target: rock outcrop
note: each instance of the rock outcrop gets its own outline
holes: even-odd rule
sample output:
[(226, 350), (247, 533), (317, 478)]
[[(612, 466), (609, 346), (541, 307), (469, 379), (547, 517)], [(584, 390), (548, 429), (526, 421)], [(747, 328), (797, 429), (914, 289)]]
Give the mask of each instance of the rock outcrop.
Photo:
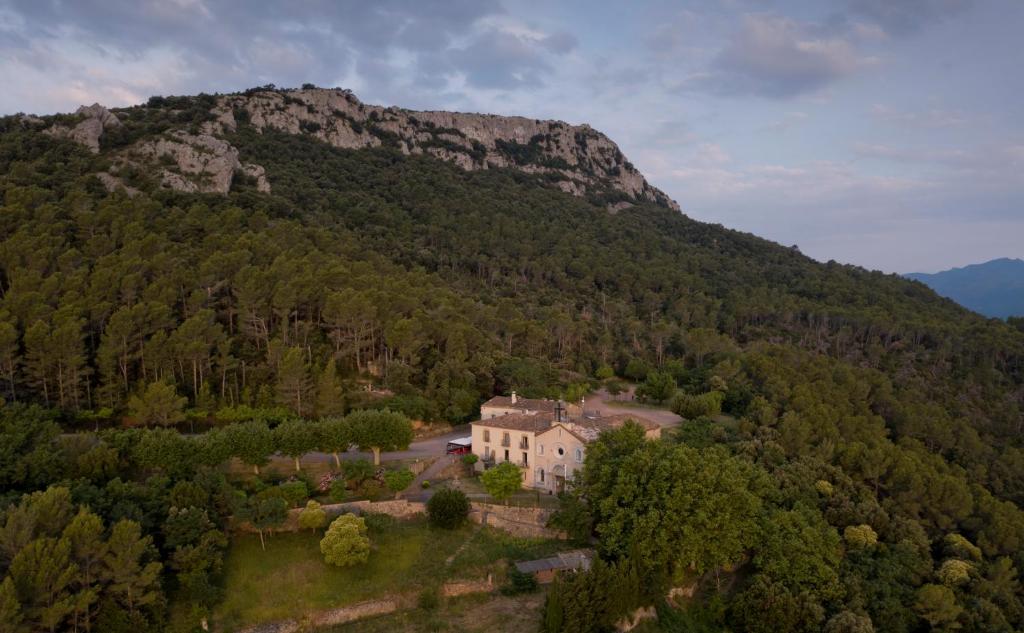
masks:
[(678, 209), (678, 205), (662, 192), (649, 184), (609, 138), (587, 125), (573, 126), (561, 121), (546, 121), (518, 117), (434, 111), (415, 111), (364, 104), (348, 91), (336, 89), (304, 89), (288, 91), (260, 91), (220, 97), (213, 111), (216, 120), (207, 123), (206, 132), (218, 134), (234, 131), (240, 123), (249, 123), (259, 130), (272, 129), (292, 134), (307, 134), (337, 147), (354, 149), (391, 144), (410, 154), (429, 154), (468, 170), (510, 167), (545, 175), (559, 189), (578, 196), (606, 189), (620, 192), (632, 202), (649, 201)]
[[(242, 125), (250, 125), (260, 132), (271, 130), (314, 137), (335, 147), (350, 149), (392, 146), (409, 155), (428, 155), (453, 163), (465, 170), (512, 168), (540, 176), (549, 185), (578, 197), (598, 195), (614, 213), (640, 202), (651, 202), (678, 210), (678, 205), (660, 190), (651, 186), (608, 137), (585, 124), (574, 126), (564, 122), (520, 117), (436, 111), (415, 111), (364, 104), (348, 90), (311, 88), (298, 90), (256, 90), (217, 97), (212, 106), (209, 119), (194, 127), (175, 126), (156, 137), (151, 136), (111, 151), (112, 169), (101, 181), (111, 191), (125, 186), (119, 175), (120, 168), (140, 168), (159, 177), (162, 186), (180, 191), (227, 194), (238, 177), (250, 179), (261, 193), (271, 191), (263, 166), (241, 163), (238, 150), (226, 139)], [(100, 105), (81, 106), (76, 113), (82, 118), (73, 126), (54, 124), (46, 132), (81, 143), (97, 154), (100, 150), (100, 138), (106, 130), (123, 125), (115, 115)]]
[(161, 170), (163, 186), (180, 191), (227, 194), (236, 175), (243, 175), (255, 179), (257, 188), (260, 192), (270, 192), (263, 166), (240, 163), (238, 150), (228, 142), (208, 134), (193, 135), (179, 129), (163, 138), (138, 143), (131, 151), (134, 156), (143, 158), (147, 162), (164, 165)]
[(94, 153), (100, 153), (100, 138), (107, 129), (122, 126), (120, 120), (112, 113), (97, 103), (90, 106), (80, 106), (74, 114), (85, 117), (72, 127), (61, 125), (54, 125), (46, 132), (59, 138), (68, 138), (84, 145)]

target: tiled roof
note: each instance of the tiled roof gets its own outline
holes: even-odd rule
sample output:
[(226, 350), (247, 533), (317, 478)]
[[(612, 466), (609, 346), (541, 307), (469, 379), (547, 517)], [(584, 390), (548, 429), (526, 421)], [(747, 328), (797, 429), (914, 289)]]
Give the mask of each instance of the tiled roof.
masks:
[[(603, 431), (620, 428), (629, 420), (636, 422), (647, 431), (659, 428), (658, 424), (632, 414), (616, 414), (616, 415), (592, 418), (584, 417), (573, 417), (561, 423), (563, 427), (576, 436), (582, 441), (587, 442), (594, 440)], [(515, 430), (541, 434), (555, 427), (556, 423), (551, 415), (540, 413), (535, 414), (527, 413), (514, 413), (474, 422), (472, 424), (487, 428)]]
[(584, 417), (572, 418), (562, 424), (568, 431), (584, 442), (589, 442), (594, 440), (604, 431), (620, 428), (628, 421), (634, 421), (647, 431), (659, 428), (659, 425), (649, 420), (630, 414), (616, 414), (616, 415), (592, 418)]
[(554, 412), (556, 404), (556, 400), (540, 399), (530, 399), (517, 397), (515, 403), (510, 396), (496, 396), (481, 405), (483, 407), (491, 407), (508, 409), (512, 408), (524, 411), (547, 412)]
[(493, 428), (515, 430), (537, 433), (550, 427), (551, 423), (551, 417), (543, 414), (520, 414), (509, 414), (474, 422), (472, 424), (487, 428)]

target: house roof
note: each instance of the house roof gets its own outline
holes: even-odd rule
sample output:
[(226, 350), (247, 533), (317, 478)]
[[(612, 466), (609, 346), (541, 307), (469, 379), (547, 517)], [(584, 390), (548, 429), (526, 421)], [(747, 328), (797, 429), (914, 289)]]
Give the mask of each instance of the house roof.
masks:
[(480, 426), (486, 428), (491, 428), (515, 430), (537, 433), (547, 429), (551, 424), (551, 417), (543, 414), (523, 413), (513, 413), (471, 423), (474, 426)]
[(481, 405), (481, 407), (490, 407), (508, 409), (518, 409), (524, 412), (532, 411), (537, 412), (554, 412), (556, 404), (556, 400), (540, 399), (530, 399), (519, 397), (514, 402), (510, 396), (495, 396)]
[(632, 414), (620, 414), (598, 417), (574, 417), (562, 422), (556, 422), (551, 415), (543, 413), (512, 413), (471, 423), (484, 428), (515, 430), (534, 433), (540, 435), (560, 426), (584, 442), (594, 441), (602, 431), (620, 428), (629, 420), (636, 422), (647, 431), (659, 428), (658, 424)]
[(620, 428), (629, 420), (639, 424), (646, 432), (660, 427), (658, 424), (646, 419), (630, 414), (616, 414), (616, 415), (596, 417), (575, 417), (561, 423), (552, 423), (549, 428), (554, 428), (559, 424), (582, 441), (589, 442), (594, 440), (604, 431)]

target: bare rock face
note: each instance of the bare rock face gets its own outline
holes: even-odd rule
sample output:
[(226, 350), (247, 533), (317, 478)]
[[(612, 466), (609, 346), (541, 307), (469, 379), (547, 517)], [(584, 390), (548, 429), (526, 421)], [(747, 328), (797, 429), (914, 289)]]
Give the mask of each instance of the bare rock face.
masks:
[(86, 117), (73, 127), (55, 125), (46, 131), (57, 138), (69, 138), (88, 147), (94, 153), (99, 153), (100, 147), (99, 140), (105, 130), (122, 125), (119, 119), (112, 113), (97, 103), (90, 106), (80, 106), (75, 114)]
[(240, 163), (237, 149), (226, 141), (207, 134), (194, 135), (177, 129), (165, 138), (142, 142), (133, 148), (133, 154), (147, 162), (154, 162), (162, 165), (162, 185), (177, 191), (228, 194), (235, 174), (242, 174), (256, 179), (257, 189), (263, 192), (270, 192), (270, 186), (266, 179), (263, 166)]
[(421, 112), (363, 104), (350, 91), (335, 89), (304, 89), (284, 92), (263, 91), (221, 97), (213, 110), (216, 120), (210, 123), (209, 131), (224, 133), (236, 129), (240, 115), (259, 131), (272, 129), (291, 134), (308, 134), (337, 147), (355, 149), (391, 144), (407, 154), (428, 154), (453, 163), (466, 170), (510, 167), (533, 173), (556, 175), (557, 188), (578, 196), (606, 187), (621, 191), (633, 200), (654, 202), (678, 210), (678, 205), (665, 194), (648, 183), (608, 137), (587, 125), (573, 126), (561, 121), (544, 121), (519, 117), (433, 111)]

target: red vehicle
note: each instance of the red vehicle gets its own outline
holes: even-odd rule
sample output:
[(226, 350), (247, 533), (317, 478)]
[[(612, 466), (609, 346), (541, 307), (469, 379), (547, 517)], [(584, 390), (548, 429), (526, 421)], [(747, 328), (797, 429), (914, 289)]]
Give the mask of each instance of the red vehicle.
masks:
[(446, 450), (446, 454), (451, 455), (461, 455), (471, 453), (471, 445), (472, 439), (470, 435), (466, 437), (453, 439), (447, 443)]

